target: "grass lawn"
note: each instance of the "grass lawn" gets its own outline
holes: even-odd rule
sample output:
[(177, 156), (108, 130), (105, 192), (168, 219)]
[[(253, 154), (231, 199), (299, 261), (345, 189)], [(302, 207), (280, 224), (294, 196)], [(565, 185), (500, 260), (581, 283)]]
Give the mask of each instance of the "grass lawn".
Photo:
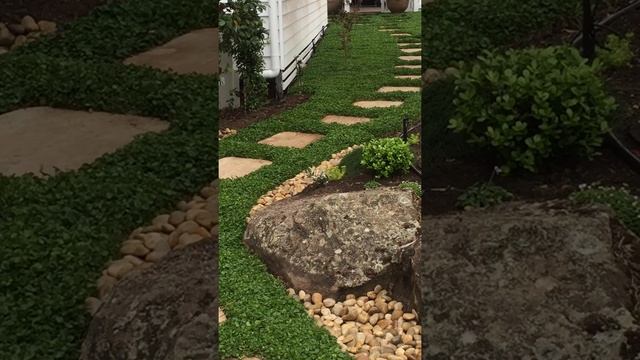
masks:
[[(421, 80), (396, 80), (393, 75), (405, 73), (420, 74), (419, 70), (398, 70), (393, 67), (401, 63), (397, 56), (403, 55), (396, 45), (396, 40), (387, 33), (378, 31), (381, 25), (394, 27), (413, 34), (410, 41), (420, 42), (420, 13), (395, 16), (386, 15), (362, 16), (363, 25), (354, 26), (351, 58), (345, 59), (340, 48), (339, 29), (338, 24), (331, 24), (316, 53), (304, 71), (303, 78), (304, 89), (293, 89), (289, 91), (303, 90), (311, 94), (310, 101), (255, 124), (220, 142), (220, 157), (233, 156), (266, 159), (274, 163), (245, 177), (220, 181), (220, 303), (229, 319), (220, 327), (220, 354), (222, 359), (231, 357), (256, 356), (266, 359), (348, 359), (328, 332), (316, 326), (303, 307), (287, 295), (285, 285), (268, 273), (264, 264), (248, 252), (242, 241), (247, 215), (259, 197), (279, 184), (345, 148), (401, 129), (401, 119), (406, 113), (414, 124), (420, 120), (420, 94), (380, 94), (375, 91), (382, 86), (403, 84), (419, 86)], [(325, 138), (302, 149), (294, 149), (271, 147), (256, 142), (282, 131), (309, 132), (323, 134)], [(372, 122), (349, 127), (322, 123), (321, 119), (328, 114), (372, 117)], [(404, 106), (388, 109), (362, 109), (351, 106), (354, 101), (371, 99), (404, 100)]]
[(0, 57), (0, 114), (32, 105), (133, 114), (160, 118), (170, 123), (170, 129), (160, 134), (145, 134), (119, 150), (79, 169), (42, 179), (29, 176), (0, 176), (0, 343), (0, 359), (76, 359), (90, 318), (84, 309), (84, 299), (95, 293), (95, 283), (105, 263), (116, 256), (123, 237), (161, 212), (171, 209), (175, 203), (188, 197), (216, 178), (217, 80), (215, 76), (182, 76), (121, 64), (121, 60), (137, 52), (165, 42), (192, 29), (213, 26), (217, 23), (214, 0), (179, 2), (164, 0), (138, 0), (112, 3), (69, 25), (56, 38), (46, 38)]

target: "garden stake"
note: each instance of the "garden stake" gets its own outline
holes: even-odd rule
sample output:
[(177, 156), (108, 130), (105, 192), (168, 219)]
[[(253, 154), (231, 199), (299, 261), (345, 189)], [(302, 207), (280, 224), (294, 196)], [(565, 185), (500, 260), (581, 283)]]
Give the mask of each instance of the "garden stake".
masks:
[(591, 0), (583, 0), (583, 30), (582, 55), (590, 62), (594, 61), (595, 55), (595, 31), (594, 22), (591, 4)]

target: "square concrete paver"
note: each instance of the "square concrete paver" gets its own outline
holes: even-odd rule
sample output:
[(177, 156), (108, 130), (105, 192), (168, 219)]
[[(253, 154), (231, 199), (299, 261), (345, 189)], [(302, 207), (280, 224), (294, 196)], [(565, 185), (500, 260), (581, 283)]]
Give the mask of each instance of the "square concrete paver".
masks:
[(420, 87), (408, 86), (385, 86), (377, 90), (377, 92), (383, 93), (398, 92), (420, 92), (421, 88)]
[(421, 65), (398, 65), (394, 67), (396, 68), (401, 69), (421, 69)]
[(321, 139), (324, 135), (295, 132), (282, 132), (262, 140), (258, 143), (273, 146), (282, 147), (303, 148), (312, 143)]
[(365, 108), (383, 108), (398, 107), (402, 105), (404, 103), (401, 101), (391, 101), (379, 100), (375, 100), (373, 101), (360, 101), (353, 103), (353, 105), (358, 107)]
[(421, 78), (421, 76), (419, 75), (398, 75), (393, 78), (399, 79), (414, 80), (420, 80)]
[(328, 115), (323, 118), (321, 122), (330, 123), (335, 123), (343, 125), (353, 125), (361, 123), (365, 123), (370, 121), (370, 119), (365, 117), (340, 116), (338, 115)]
[(421, 48), (400, 48), (401, 52), (406, 53), (413, 53), (420, 52), (421, 50)]
[(163, 70), (169, 70), (181, 74), (195, 73), (209, 75), (218, 73), (218, 32), (217, 28), (208, 28), (194, 31), (176, 38), (161, 46), (133, 56), (124, 61), (125, 64), (146, 65)]
[(46, 107), (32, 107), (14, 111), (0, 115), (0, 173), (8, 175), (22, 175), (30, 172), (40, 176), (40, 170), (50, 174), (57, 168), (64, 171), (77, 169), (84, 164), (92, 162), (104, 154), (112, 152), (132, 141), (136, 135), (148, 132), (161, 132), (169, 127), (168, 123), (158, 119), (127, 115), (69, 110)]
[(422, 57), (420, 56), (400, 56), (399, 59), (405, 61), (418, 61), (422, 59)]
[(422, 45), (419, 43), (400, 43), (400, 42), (396, 44), (400, 47), (418, 47)]
[(245, 176), (265, 166), (269, 165), (273, 162), (267, 160), (233, 157), (227, 157), (219, 159), (219, 179), (231, 179)]
[(405, 33), (394, 33), (390, 35), (393, 36), (400, 37), (405, 36), (410, 36), (413, 34)]

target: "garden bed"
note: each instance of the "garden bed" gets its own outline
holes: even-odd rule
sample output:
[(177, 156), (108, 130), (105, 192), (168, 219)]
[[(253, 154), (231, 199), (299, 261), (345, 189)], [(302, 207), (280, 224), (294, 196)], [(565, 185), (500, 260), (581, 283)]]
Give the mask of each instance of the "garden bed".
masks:
[[(425, 216), (423, 222), (437, 222), (445, 218), (453, 224), (444, 230), (435, 229), (430, 235), (438, 238), (433, 241), (433, 248), (448, 249), (453, 257), (483, 277), (490, 278), (491, 285), (510, 282), (514, 276), (502, 267), (502, 261), (511, 261), (529, 268), (530, 273), (517, 275), (519, 281), (529, 281), (540, 262), (534, 264), (512, 259), (510, 247), (528, 247), (530, 256), (543, 256), (544, 242), (553, 236), (552, 231), (542, 233), (531, 230), (539, 223), (504, 209), (515, 208), (521, 203), (507, 203), (504, 208), (479, 204), (478, 197), (498, 203), (510, 200), (524, 200), (522, 207), (543, 208), (554, 201), (564, 203), (567, 208), (577, 204), (569, 199), (584, 203), (604, 203), (612, 208), (617, 219), (633, 232), (640, 235), (638, 200), (631, 195), (640, 193), (640, 176), (612, 144), (605, 142), (591, 159), (582, 154), (568, 155), (568, 147), (537, 163), (537, 171), (515, 170), (506, 174), (496, 169), (505, 164), (505, 159), (497, 156), (499, 145), (514, 145), (503, 152), (509, 161), (517, 158), (516, 144), (523, 138), (509, 132), (508, 118), (499, 118), (501, 107), (488, 108), (505, 98), (496, 97), (494, 102), (482, 103), (490, 121), (497, 119), (504, 120), (505, 126), (490, 124), (509, 140), (489, 136), (495, 134), (480, 123), (483, 119), (479, 108), (472, 111), (478, 124), (474, 136), (484, 132), (495, 147), (482, 148), (469, 144), (465, 137), (448, 128), (457, 109), (470, 110), (464, 105), (477, 104), (469, 97), (454, 105), (455, 87), (453, 79), (444, 79), (433, 83), (424, 90), (423, 105), (426, 110), (423, 120), (424, 131), (423, 148), (426, 169), (424, 178), (425, 190), (423, 212)], [(561, 44), (568, 44), (577, 27), (571, 25), (580, 8), (580, 1), (557, 3), (545, 6), (544, 1), (533, 0), (519, 3), (515, 8), (511, 2), (474, 1), (461, 9), (462, 15), (451, 7), (457, 2), (447, 0), (426, 5), (424, 21), (427, 33), (424, 47), (426, 63), (431, 67), (443, 68), (461, 61), (472, 63), (483, 50), (502, 52), (510, 48), (539, 47)], [(631, 124), (637, 103), (633, 90), (638, 74), (631, 74), (632, 68), (605, 72), (605, 87), (621, 107), (604, 118), (617, 132)], [(459, 298), (479, 299), (479, 303), (487, 304), (491, 295), (475, 286), (465, 289), (457, 286), (455, 277), (459, 275), (432, 277), (440, 271), (453, 271), (431, 268), (426, 261), (423, 277), (433, 284), (453, 287), (464, 292)], [(505, 212), (496, 216), (496, 224), (512, 215), (519, 224), (513, 227), (505, 220), (505, 225), (498, 230), (488, 225), (488, 234), (479, 234), (473, 230), (456, 228), (457, 224), (464, 227), (478, 219), (483, 224), (483, 215)], [(635, 258), (629, 263), (621, 261), (619, 254), (615, 254), (624, 276), (614, 284), (628, 293), (624, 295), (635, 299), (633, 292), (636, 262)], [(523, 353), (534, 343), (525, 338), (508, 339), (510, 333), (501, 331), (503, 346), (518, 346)], [(435, 304), (433, 298), (447, 299), (440, 294), (433, 297), (425, 305), (423, 318), (429, 310), (433, 318), (444, 310), (453, 311), (449, 304)], [(479, 353), (496, 350), (486, 336), (480, 334), (472, 343), (459, 347), (460, 353), (482, 343)], [(638, 16), (634, 15), (616, 24), (623, 33), (632, 30), (637, 33)], [(481, 317), (507, 304), (514, 306), (520, 299), (515, 296), (500, 299), (500, 304), (479, 315), (469, 311), (470, 318)], [(627, 348), (620, 347), (620, 358), (626, 358), (638, 348), (637, 340), (629, 335)], [(455, 16), (465, 16), (465, 25), (452, 32), (445, 31)], [(480, 192), (471, 193), (466, 191), (488, 184), (498, 186), (495, 192), (487, 191), (476, 197)], [(537, 117), (516, 116), (512, 124), (518, 121), (526, 122), (525, 127), (536, 124)], [(551, 101), (554, 110), (566, 111), (570, 106), (554, 97)], [(528, 83), (527, 75), (514, 62), (509, 62), (523, 81), (516, 84)], [(491, 235), (504, 231), (509, 235), (496, 235), (501, 239), (507, 239), (505, 247), (492, 242)], [(622, 305), (637, 319), (636, 305), (634, 300)], [(501, 268), (506, 274), (499, 274), (490, 270), (491, 276), (485, 276), (481, 269), (484, 265), (492, 269)], [(501, 62), (501, 58), (488, 56), (496, 63), (483, 62), (479, 72)], [(605, 237), (605, 248), (615, 248), (620, 240)], [(473, 34), (465, 43), (455, 43), (455, 37), (467, 33)], [(431, 331), (435, 326), (452, 325), (446, 318), (429, 324)], [(446, 256), (439, 253), (430, 259), (436, 268)], [(473, 328), (474, 319), (467, 322), (460, 320), (458, 325), (466, 330)], [(549, 267), (544, 273), (550, 277), (561, 276), (561, 272)], [(423, 242), (423, 253), (433, 255), (429, 240)], [(558, 61), (554, 64), (564, 74), (569, 74), (571, 70)], [(567, 344), (557, 344), (570, 357), (580, 352), (563, 347)], [(557, 297), (545, 295), (544, 299), (555, 305), (561, 304)], [(598, 81), (585, 82), (590, 90), (598, 90)], [(452, 246), (450, 235), (467, 240)], [(499, 77), (497, 84), (510, 77), (505, 68)], [(588, 336), (581, 340), (590, 344), (597, 343), (597, 339)], [(486, 3), (510, 7), (510, 9), (497, 10)], [(579, 290), (584, 291), (592, 283), (579, 283)], [(484, 17), (482, 11), (493, 11), (496, 16)], [(476, 242), (493, 250), (477, 250)], [(473, 94), (479, 98), (491, 93), (483, 91)], [(520, 325), (506, 320), (506, 324), (515, 329)], [(590, 190), (591, 183), (606, 187)], [(504, 194), (498, 191), (507, 191), (514, 196), (501, 198)], [(587, 243), (587, 236), (579, 237), (581, 245)], [(534, 304), (533, 296), (523, 300), (528, 304)], [(527, 234), (518, 234), (515, 229), (527, 229)], [(512, 109), (528, 111), (527, 105)], [(465, 312), (466, 301), (457, 311)], [(474, 117), (466, 113), (463, 121)], [(632, 65), (637, 68), (637, 53)], [(514, 58), (524, 61), (529, 58), (522, 56)], [(474, 8), (478, 14), (465, 13)], [(582, 258), (576, 263), (585, 264), (586, 260)], [(548, 336), (547, 328), (539, 333)], [(537, 145), (526, 144), (531, 148), (538, 149)], [(637, 38), (632, 47), (638, 49)], [(573, 134), (568, 132), (563, 135), (568, 138)], [(552, 219), (560, 218), (564, 210)], [(546, 59), (541, 55), (539, 65)], [(434, 291), (431, 286), (424, 292)], [(514, 84), (513, 89), (523, 89)], [(511, 109), (506, 101), (505, 109)], [(595, 282), (603, 286), (607, 282)], [(554, 6), (556, 11), (548, 12)], [(504, 286), (513, 290), (511, 285)]]
[[(432, 85), (425, 90), (425, 108), (430, 109), (429, 118), (425, 119), (426, 165), (430, 170), (425, 174), (426, 197), (430, 199), (425, 211), (429, 214), (437, 214), (460, 210), (456, 203), (457, 198), (469, 187), (477, 183), (484, 183), (493, 177), (493, 183), (503, 187), (522, 200), (543, 200), (555, 198), (563, 198), (578, 190), (581, 185), (596, 183), (603, 185), (620, 187), (626, 185), (635, 191), (640, 188), (640, 176), (612, 144), (605, 144), (598, 155), (591, 160), (580, 157), (561, 157), (545, 163), (536, 174), (524, 171), (506, 176), (492, 176), (495, 167), (501, 165), (500, 161), (487, 150), (479, 149), (469, 144), (459, 135), (453, 133), (446, 129), (448, 122), (454, 111), (453, 98), (453, 80), (443, 80)], [(627, 144), (634, 148), (634, 143), (627, 135), (626, 130), (638, 121), (634, 105), (638, 106), (634, 91), (637, 76), (637, 60), (639, 52), (637, 35), (633, 43), (636, 56), (631, 67), (619, 69), (607, 74), (606, 83), (614, 95), (620, 107), (612, 124)], [(521, 46), (544, 46), (549, 44), (568, 43), (572, 34), (562, 27), (556, 27), (549, 31), (545, 31), (524, 37), (530, 42), (519, 39), (509, 41), (503, 40), (505, 44), (517, 44)], [(640, 14), (636, 12), (614, 24), (614, 28), (624, 34), (629, 31), (639, 32), (638, 21)]]

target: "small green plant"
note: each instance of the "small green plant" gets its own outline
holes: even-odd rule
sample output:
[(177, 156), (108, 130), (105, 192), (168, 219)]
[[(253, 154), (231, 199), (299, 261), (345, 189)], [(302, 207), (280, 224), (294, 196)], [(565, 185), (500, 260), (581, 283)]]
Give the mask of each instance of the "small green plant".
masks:
[(617, 217), (626, 227), (640, 237), (640, 198), (634, 195), (625, 187), (614, 187), (596, 186), (592, 185), (582, 187), (582, 189), (574, 193), (570, 197), (571, 200), (579, 204), (589, 204), (591, 203), (607, 205), (613, 209)]
[(226, 4), (220, 4), (219, 26), (222, 37), (220, 44), (220, 50), (232, 56), (242, 80), (243, 86), (237, 94), (240, 98), (243, 106), (246, 111), (255, 109), (262, 105), (266, 91), (266, 82), (262, 74), (264, 67), (263, 50), (268, 32), (264, 28), (260, 14), (267, 7), (259, 0), (228, 0)]
[(374, 180), (370, 180), (364, 184), (365, 189), (369, 190), (374, 189), (375, 189), (381, 186), (382, 185), (378, 182)]
[(351, 34), (353, 27), (357, 21), (358, 17), (358, 11), (353, 11), (349, 12), (341, 11), (337, 19), (337, 20), (341, 27), (340, 32), (341, 47), (344, 52), (345, 58), (350, 58), (351, 42)]
[(487, 182), (488, 183), (477, 183), (465, 190), (463, 194), (458, 197), (457, 202), (457, 206), (460, 208), (468, 208), (466, 207), (480, 208), (497, 205), (506, 201), (513, 199), (514, 195), (505, 189)]
[(599, 48), (597, 51), (597, 58), (604, 68), (619, 68), (629, 65), (634, 56), (634, 53), (631, 47), (631, 43), (635, 34), (629, 33), (624, 37), (622, 38), (614, 34), (608, 35), (604, 48)]
[(407, 142), (410, 146), (412, 145), (416, 145), (420, 143), (420, 137), (419, 135), (414, 133), (415, 134), (410, 134), (408, 137)]
[(535, 172), (541, 163), (551, 157), (569, 153), (589, 157), (596, 153), (603, 141), (603, 135), (609, 130), (608, 117), (616, 107), (614, 99), (606, 94), (602, 81), (597, 73), (597, 64), (589, 66), (576, 49), (565, 47), (551, 47), (543, 49), (511, 50), (505, 54), (486, 52), (475, 64), (468, 66), (456, 76), (455, 89), (456, 97), (454, 101), (455, 111), (448, 127), (466, 136), (469, 142), (494, 149), (505, 163), (501, 169), (506, 173), (515, 168), (522, 168)]
[(413, 191), (417, 197), (421, 197), (422, 193), (421, 184), (420, 184), (416, 182), (407, 181), (403, 181), (398, 187), (401, 189)]
[(375, 139), (364, 145), (361, 164), (367, 168), (374, 171), (376, 178), (387, 177), (399, 172), (407, 173), (413, 162), (414, 156), (409, 147), (409, 145), (399, 138), (383, 138), (381, 139)]
[(325, 172), (326, 178), (327, 176), (328, 181), (337, 181), (343, 178), (346, 173), (346, 166), (337, 166), (327, 169)]

